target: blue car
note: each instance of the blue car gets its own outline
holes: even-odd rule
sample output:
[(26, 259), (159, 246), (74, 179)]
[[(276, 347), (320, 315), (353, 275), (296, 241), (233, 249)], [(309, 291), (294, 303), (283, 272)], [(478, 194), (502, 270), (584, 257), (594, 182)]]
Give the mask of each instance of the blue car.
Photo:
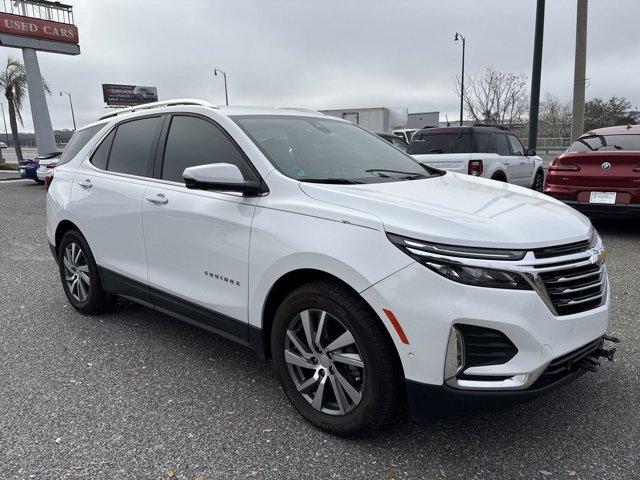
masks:
[(42, 155), (37, 157), (33, 159), (25, 159), (19, 163), (19, 169), (20, 177), (24, 179), (32, 179), (40, 184), (44, 184), (44, 181), (39, 179), (37, 175), (37, 171), (39, 164), (39, 160), (47, 160), (55, 158), (60, 156), (62, 152), (54, 152)]

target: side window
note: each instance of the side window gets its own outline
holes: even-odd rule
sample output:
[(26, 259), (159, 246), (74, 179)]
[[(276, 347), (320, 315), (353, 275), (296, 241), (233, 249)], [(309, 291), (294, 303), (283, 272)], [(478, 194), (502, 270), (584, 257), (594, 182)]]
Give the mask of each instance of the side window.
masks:
[(523, 156), (524, 154), (524, 148), (518, 138), (513, 135), (507, 135), (508, 139), (511, 145), (512, 153), (512, 155), (517, 156)]
[(101, 143), (92, 156), (90, 162), (99, 169), (106, 170), (107, 165), (110, 151), (114, 136), (115, 136), (115, 130), (113, 130)]
[(474, 146), (473, 153), (496, 153), (496, 135), (489, 133), (473, 133)]
[(498, 155), (504, 156), (508, 156), (511, 155), (507, 139), (505, 134), (496, 134), (496, 139), (497, 151)]
[(186, 168), (199, 165), (218, 163), (229, 163), (237, 166), (245, 178), (255, 178), (237, 147), (232, 143), (216, 125), (203, 119), (190, 116), (173, 116), (166, 143), (161, 179), (183, 183), (183, 172)]
[(147, 168), (150, 160), (155, 134), (162, 120), (161, 116), (149, 117), (120, 124), (117, 128), (113, 141), (107, 165), (107, 170), (127, 174), (141, 176), (146, 176)]
[(60, 165), (67, 163), (77, 155), (77, 154), (89, 141), (105, 124), (102, 124), (80, 130), (74, 133), (63, 151), (58, 163)]

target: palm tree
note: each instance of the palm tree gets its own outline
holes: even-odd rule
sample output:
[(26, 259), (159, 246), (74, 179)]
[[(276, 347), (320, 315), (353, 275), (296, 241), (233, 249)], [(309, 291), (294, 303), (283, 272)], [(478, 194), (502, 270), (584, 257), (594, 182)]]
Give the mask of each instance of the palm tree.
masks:
[[(24, 100), (27, 94), (27, 83), (24, 65), (20, 60), (12, 57), (8, 57), (6, 67), (4, 72), (0, 73), (0, 87), (8, 101), (8, 107), (12, 137), (18, 161), (22, 161), (23, 158), (18, 135), (18, 122), (23, 125), (21, 113)], [(42, 80), (45, 92), (50, 93), (50, 89), (44, 79)]]

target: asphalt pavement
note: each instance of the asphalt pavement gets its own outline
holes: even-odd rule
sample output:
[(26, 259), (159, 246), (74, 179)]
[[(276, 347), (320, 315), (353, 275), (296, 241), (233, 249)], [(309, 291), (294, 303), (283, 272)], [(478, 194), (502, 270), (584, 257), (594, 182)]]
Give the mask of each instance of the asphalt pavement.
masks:
[(640, 306), (640, 221), (597, 223), (607, 247), (613, 299), (610, 333), (623, 338), (614, 362), (605, 364), (598, 373), (585, 375), (576, 382), (534, 402), (499, 411), (418, 424), (399, 418), (393, 425), (363, 440), (342, 439), (320, 432), (305, 422), (287, 401), (268, 362), (261, 361), (249, 350), (169, 317), (128, 302), (121, 302), (113, 313), (91, 318), (75, 312), (66, 300), (45, 237), (45, 189), (31, 181), (0, 181), (0, 478), (189, 479), (281, 478), (286, 479), (380, 478), (477, 479), (525, 478), (640, 479), (640, 335), (638, 325)]

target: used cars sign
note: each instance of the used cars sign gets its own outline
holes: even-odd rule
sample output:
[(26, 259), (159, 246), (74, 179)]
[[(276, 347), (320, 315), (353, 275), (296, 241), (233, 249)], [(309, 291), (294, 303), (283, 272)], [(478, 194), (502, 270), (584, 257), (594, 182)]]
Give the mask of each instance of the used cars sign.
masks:
[(63, 23), (0, 12), (0, 32), (7, 34), (44, 40), (48, 40), (75, 44), (79, 43), (78, 29), (74, 24)]

